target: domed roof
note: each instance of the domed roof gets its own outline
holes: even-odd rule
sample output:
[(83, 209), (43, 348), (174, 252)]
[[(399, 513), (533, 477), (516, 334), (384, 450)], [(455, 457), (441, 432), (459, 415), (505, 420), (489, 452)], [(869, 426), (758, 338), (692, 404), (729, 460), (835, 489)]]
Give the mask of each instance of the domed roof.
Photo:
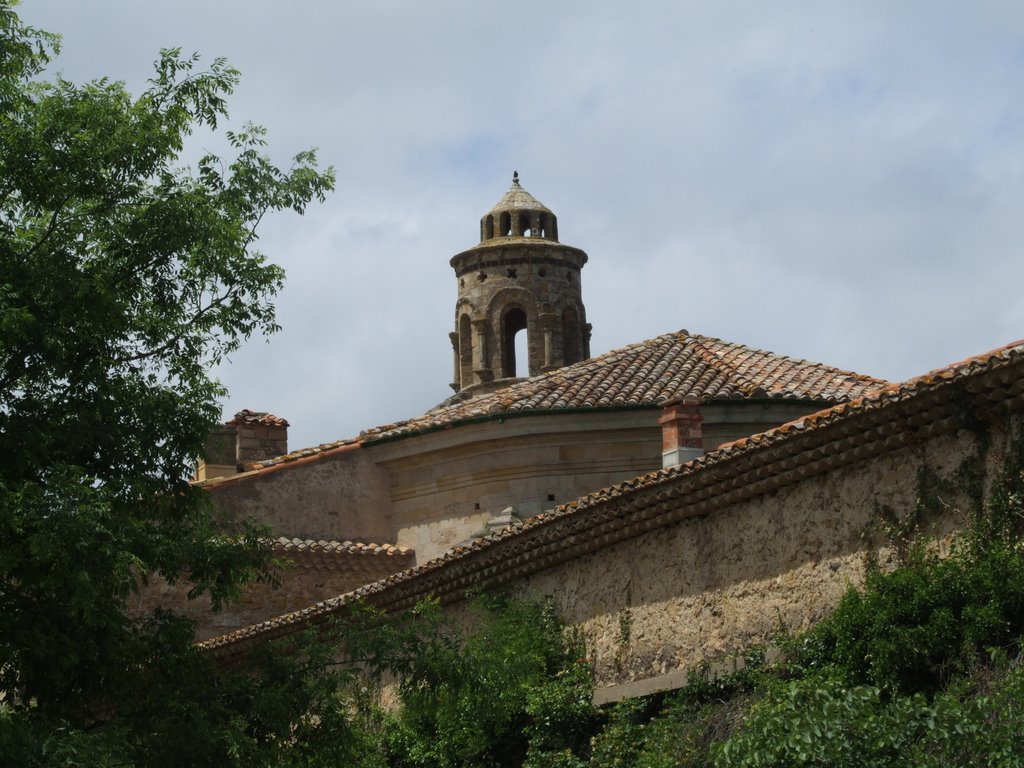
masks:
[(513, 184), (489, 213), (497, 213), (515, 210), (521, 211), (525, 210), (552, 213), (552, 211), (535, 198), (520, 185), (518, 171), (513, 174)]
[(514, 172), (512, 185), (496, 205), (481, 218), (481, 243), (501, 238), (538, 238), (557, 243), (557, 218), (554, 213), (535, 198), (520, 185), (518, 172)]

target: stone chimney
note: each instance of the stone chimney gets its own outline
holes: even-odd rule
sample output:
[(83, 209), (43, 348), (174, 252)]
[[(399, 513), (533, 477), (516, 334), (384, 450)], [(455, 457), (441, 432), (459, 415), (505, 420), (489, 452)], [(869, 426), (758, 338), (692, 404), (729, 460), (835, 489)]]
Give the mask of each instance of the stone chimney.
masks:
[(228, 421), (225, 426), (234, 427), (237, 432), (236, 462), (243, 465), (276, 457), (287, 453), (287, 429), (289, 425), (286, 420), (266, 412), (255, 412), (246, 409), (236, 413), (232, 420)]
[(213, 430), (206, 444), (206, 458), (198, 461), (196, 480), (204, 480), (236, 474), (245, 470), (248, 464), (287, 454), (287, 429), (289, 425), (286, 420), (266, 412), (257, 412), (246, 409), (239, 412), (221, 427)]
[(702, 445), (702, 419), (698, 399), (692, 395), (686, 395), (681, 400), (671, 401), (664, 406), (659, 422), (662, 428), (663, 448), (662, 452), (663, 468), (678, 466), (702, 455), (704, 451)]

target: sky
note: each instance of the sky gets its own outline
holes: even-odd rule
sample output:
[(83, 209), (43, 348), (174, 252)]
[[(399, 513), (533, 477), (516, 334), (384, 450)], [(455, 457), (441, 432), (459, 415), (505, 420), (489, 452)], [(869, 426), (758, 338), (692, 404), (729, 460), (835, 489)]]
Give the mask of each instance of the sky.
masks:
[(62, 52), (49, 70), (79, 83), (107, 75), (140, 93), (161, 47), (227, 58), (244, 79), (229, 101), (232, 128), (252, 121), (269, 129), (269, 153), (280, 165), (310, 146), (337, 172), (337, 191), (300, 217), (288, 211), (263, 223), (258, 248), (288, 273), (277, 307), (282, 330), (269, 340), (253, 339), (215, 372), (229, 390), (224, 417), (244, 408), (270, 411), (289, 420), (292, 450), (357, 435), (363, 429), (420, 414), (450, 395), (456, 280), (448, 259), (479, 241), (479, 220), (507, 190), (516, 169), (525, 188), (558, 215), (560, 240), (590, 254), (581, 282), (594, 354), (681, 329), (898, 381), (1024, 337), (1024, 3), (887, 0), (795, 2), (587, 1), (376, 0), (27, 0), (18, 10), (24, 22), (63, 35)]

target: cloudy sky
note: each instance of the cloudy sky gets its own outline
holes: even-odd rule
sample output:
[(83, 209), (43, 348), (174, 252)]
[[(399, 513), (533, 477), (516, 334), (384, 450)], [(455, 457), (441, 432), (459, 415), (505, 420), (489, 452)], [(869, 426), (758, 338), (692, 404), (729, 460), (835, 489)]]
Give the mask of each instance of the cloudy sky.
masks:
[(692, 2), (521, 2), (352, 0), (27, 0), (19, 11), (26, 22), (63, 35), (63, 51), (53, 68), (74, 81), (110, 76), (140, 91), (161, 46), (225, 57), (244, 74), (231, 103), (232, 123), (257, 122), (270, 129), (271, 153), (279, 163), (311, 145), (338, 173), (338, 190), (321, 206), (266, 222), (259, 248), (287, 269), (287, 286), (277, 305), (283, 330), (267, 343), (254, 340), (217, 373), (231, 391), (225, 414), (247, 406), (289, 418), (292, 449), (351, 436), (364, 428), (419, 414), (449, 395), (456, 280), (447, 260), (479, 240), (479, 218), (501, 197), (518, 169), (525, 188), (558, 214), (560, 239), (589, 252), (582, 284), (595, 354), (680, 328), (891, 379), (904, 379), (1024, 336), (1024, 8), (1021, 2)]

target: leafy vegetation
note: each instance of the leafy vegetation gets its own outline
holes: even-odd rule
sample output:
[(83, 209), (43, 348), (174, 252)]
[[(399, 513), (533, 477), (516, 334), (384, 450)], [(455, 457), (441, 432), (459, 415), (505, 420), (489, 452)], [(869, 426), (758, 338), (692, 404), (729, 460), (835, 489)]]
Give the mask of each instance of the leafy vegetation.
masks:
[(408, 654), (400, 689), (400, 708), (392, 720), (389, 738), (392, 765), (446, 768), (450, 766), (578, 766), (599, 713), (591, 704), (592, 680), (581, 642), (563, 629), (550, 608), (499, 596), (480, 596), (475, 602), (472, 629), (450, 625), (439, 615), (415, 653)]
[(333, 173), (318, 171), (312, 152), (300, 153), (289, 170), (278, 170), (263, 153), (264, 131), (254, 126), (225, 134), (235, 157), (204, 156), (193, 169), (180, 160), (186, 135), (198, 130), (215, 130), (227, 114), (226, 102), (239, 74), (220, 59), (201, 71), (197, 58), (163, 50), (146, 91), (134, 98), (121, 83), (100, 80), (82, 85), (42, 77), (59, 38), (23, 25), (9, 0), (0, 0), (0, 457), (0, 752), (6, 765), (258, 764), (257, 754), (274, 754), (318, 703), (313, 680), (282, 685), (307, 694), (301, 706), (276, 705), (274, 718), (263, 717), (263, 694), (242, 695), (263, 673), (228, 681), (191, 648), (192, 627), (162, 613), (138, 622), (128, 616), (126, 604), (150, 574), (187, 582), (218, 604), (233, 597), (246, 579), (269, 577), (265, 531), (244, 522), (228, 537), (217, 525), (208, 499), (184, 481), (219, 415), (220, 385), (208, 376), (209, 367), (253, 334), (275, 331), (273, 300), (284, 275), (255, 249), (258, 225), (266, 213), (289, 208), (299, 212), (333, 187)]

